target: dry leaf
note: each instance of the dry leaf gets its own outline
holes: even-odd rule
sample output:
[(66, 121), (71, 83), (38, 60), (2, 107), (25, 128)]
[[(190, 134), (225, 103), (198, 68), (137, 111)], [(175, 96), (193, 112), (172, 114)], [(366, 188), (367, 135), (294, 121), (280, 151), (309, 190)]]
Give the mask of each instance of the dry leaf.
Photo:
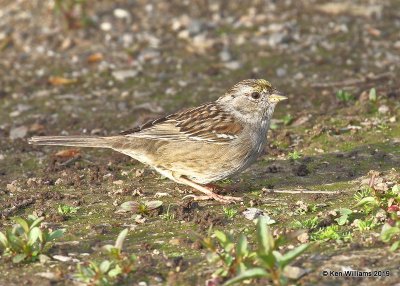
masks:
[(57, 86), (62, 85), (66, 85), (75, 83), (78, 81), (75, 79), (70, 79), (62, 77), (55, 76), (51, 76), (50, 78), (49, 76), (48, 82), (53, 85)]
[(79, 150), (77, 149), (65, 149), (58, 151), (55, 155), (56, 157), (67, 158), (71, 158), (76, 156), (80, 154)]
[(90, 63), (95, 63), (99, 62), (103, 60), (103, 55), (100, 53), (96, 53), (89, 55), (87, 59), (87, 62)]

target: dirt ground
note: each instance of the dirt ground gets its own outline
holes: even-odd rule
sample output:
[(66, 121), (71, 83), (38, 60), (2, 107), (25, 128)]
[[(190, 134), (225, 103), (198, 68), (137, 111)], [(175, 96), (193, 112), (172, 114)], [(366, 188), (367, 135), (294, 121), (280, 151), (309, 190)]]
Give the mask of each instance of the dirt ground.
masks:
[[(216, 268), (206, 260), (207, 249), (202, 248), (196, 235), (205, 236), (210, 227), (236, 233), (254, 233), (254, 224), (241, 213), (248, 207), (258, 207), (278, 222), (271, 227), (276, 231), (290, 231), (294, 222), (317, 216), (322, 219), (338, 208), (354, 208), (354, 195), (373, 169), (384, 177), (398, 174), (400, 162), (400, 2), (396, 0), (370, 1), (250, 1), (244, 6), (238, 1), (86, 1), (86, 8), (78, 7), (67, 17), (55, 8), (53, 1), (0, 1), (0, 231), (10, 227), (14, 216), (25, 217), (33, 212), (44, 217), (48, 228), (66, 228), (66, 233), (49, 251), (49, 256), (62, 255), (76, 259), (63, 262), (53, 259), (45, 264), (35, 263), (16, 265), (4, 259), (0, 264), (0, 285), (72, 285), (77, 262), (97, 258), (99, 246), (113, 242), (123, 228), (130, 228), (124, 248), (139, 257), (137, 270), (123, 282), (127, 285), (204, 285)], [(238, 176), (218, 183), (229, 187), (229, 194), (244, 197), (244, 203), (231, 206), (239, 212), (231, 219), (217, 202), (192, 202), (184, 197), (194, 191), (163, 178), (152, 170), (128, 157), (109, 150), (59, 148), (28, 145), (27, 139), (34, 135), (112, 135), (168, 113), (215, 99), (235, 83), (246, 78), (265, 78), (290, 98), (276, 108), (265, 153), (255, 164)], [(357, 231), (349, 224), (339, 230), (351, 233), (351, 239), (322, 241), (294, 263), (308, 272), (295, 283), (301, 285), (392, 285), (399, 280), (400, 255), (378, 239), (382, 224), (364, 232)], [(162, 200), (163, 208), (144, 216), (143, 220), (134, 219), (131, 213), (114, 213), (124, 201)], [(324, 270), (343, 270), (343, 267), (359, 270), (389, 270), (391, 276), (354, 278), (321, 276)], [(79, 207), (77, 213), (66, 216), (56, 211), (60, 204)], [(48, 271), (57, 273), (57, 278), (47, 279), (34, 274)], [(271, 192), (306, 190), (319, 191), (313, 194)], [(319, 226), (323, 228), (336, 223), (331, 219)], [(265, 285), (266, 281), (259, 280), (255, 285)], [(293, 159), (295, 150), (302, 157)], [(376, 90), (376, 100), (371, 94), (371, 89)]]

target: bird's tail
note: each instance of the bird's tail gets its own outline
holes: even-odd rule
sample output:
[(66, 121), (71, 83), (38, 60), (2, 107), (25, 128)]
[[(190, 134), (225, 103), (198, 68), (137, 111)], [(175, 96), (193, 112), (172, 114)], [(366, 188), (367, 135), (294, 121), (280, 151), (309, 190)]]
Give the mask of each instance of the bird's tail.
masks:
[(85, 136), (36, 136), (29, 139), (29, 144), (38, 145), (47, 145), (62, 146), (85, 147), (112, 148), (112, 144), (113, 142), (112, 137), (107, 137)]

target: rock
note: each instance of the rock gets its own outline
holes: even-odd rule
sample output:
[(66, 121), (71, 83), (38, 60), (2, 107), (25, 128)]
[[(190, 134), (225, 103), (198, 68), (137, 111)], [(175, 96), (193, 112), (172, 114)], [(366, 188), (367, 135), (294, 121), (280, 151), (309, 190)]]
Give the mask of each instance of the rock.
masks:
[(287, 265), (284, 269), (284, 276), (285, 276), (290, 279), (297, 280), (306, 274), (308, 272), (304, 269), (299, 267)]
[(123, 19), (121, 18), (129, 19), (130, 17), (130, 13), (126, 10), (118, 8), (114, 10), (113, 13), (116, 18), (118, 18)]
[(283, 77), (286, 76), (287, 72), (285, 68), (278, 68), (276, 71), (276, 75), (279, 77)]
[(117, 70), (119, 71), (114, 71), (112, 72), (112, 76), (117, 80), (123, 82), (121, 81), (125, 81), (128, 78), (133, 78), (137, 76), (138, 75), (138, 71), (136, 70)]
[(307, 243), (309, 240), (309, 234), (306, 232), (303, 233), (297, 236), (297, 240), (302, 243)]
[(227, 62), (225, 65), (226, 68), (231, 70), (235, 70), (240, 69), (242, 65), (241, 64), (239, 61), (230, 61), (232, 62)]
[(226, 62), (230, 61), (231, 59), (231, 55), (228, 50), (224, 50), (220, 52), (219, 56), (221, 60), (221, 61)]
[(385, 114), (389, 112), (389, 107), (385, 105), (381, 105), (378, 109), (378, 112), (382, 114)]
[(26, 126), (18, 126), (20, 127), (13, 128), (11, 129), (9, 137), (12, 140), (20, 138), (24, 138), (27, 135), (28, 129)]
[(112, 28), (112, 27), (111, 23), (107, 22), (103, 22), (103, 24), (102, 22), (100, 26), (101, 30), (102, 30), (106, 32), (110, 31)]

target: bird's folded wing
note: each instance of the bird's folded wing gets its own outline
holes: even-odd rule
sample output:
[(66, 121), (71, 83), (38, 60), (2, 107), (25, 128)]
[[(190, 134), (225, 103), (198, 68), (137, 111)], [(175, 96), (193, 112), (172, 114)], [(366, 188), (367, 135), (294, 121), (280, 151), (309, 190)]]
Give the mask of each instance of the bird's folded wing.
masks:
[(238, 137), (243, 128), (241, 123), (215, 103), (209, 103), (203, 105), (170, 115), (147, 123), (134, 129), (123, 132), (123, 135), (141, 138), (145, 138), (158, 140), (175, 141), (201, 141), (210, 142), (218, 144), (226, 144)]

